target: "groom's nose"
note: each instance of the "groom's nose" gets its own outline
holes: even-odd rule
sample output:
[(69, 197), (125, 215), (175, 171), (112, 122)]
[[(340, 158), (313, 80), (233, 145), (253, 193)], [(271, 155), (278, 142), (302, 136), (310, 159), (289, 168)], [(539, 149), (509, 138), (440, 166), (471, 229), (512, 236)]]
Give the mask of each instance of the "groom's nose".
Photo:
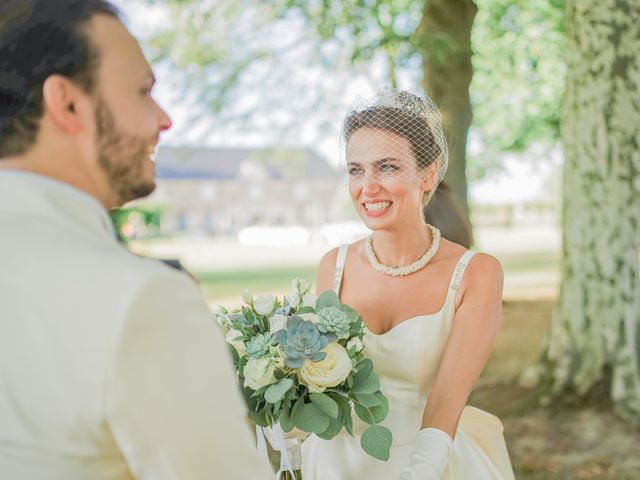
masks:
[(157, 111), (158, 124), (158, 128), (159, 132), (166, 131), (172, 127), (172, 121), (168, 114), (155, 100), (153, 100)]

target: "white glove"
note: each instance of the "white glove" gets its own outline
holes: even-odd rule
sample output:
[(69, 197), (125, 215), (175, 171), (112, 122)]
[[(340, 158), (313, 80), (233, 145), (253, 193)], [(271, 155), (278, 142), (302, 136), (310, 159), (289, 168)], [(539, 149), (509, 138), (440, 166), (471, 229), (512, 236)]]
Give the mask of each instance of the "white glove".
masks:
[(414, 443), (409, 458), (408, 465), (401, 471), (400, 480), (440, 480), (448, 464), (453, 443), (451, 437), (445, 432), (436, 428), (427, 428), (420, 431)]

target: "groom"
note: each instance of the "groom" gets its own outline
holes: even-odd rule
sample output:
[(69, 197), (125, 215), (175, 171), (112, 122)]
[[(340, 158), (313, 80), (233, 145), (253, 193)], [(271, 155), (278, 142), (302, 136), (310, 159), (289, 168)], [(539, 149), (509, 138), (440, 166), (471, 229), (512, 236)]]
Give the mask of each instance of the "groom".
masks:
[(114, 7), (105, 0), (1, 0), (0, 5), (0, 478), (10, 480), (137, 479), (271, 479), (270, 467), (255, 451), (226, 347), (195, 284), (188, 277), (157, 262), (132, 256), (118, 244), (106, 210), (150, 193), (155, 188), (153, 154), (161, 132), (172, 126), (169, 118), (150, 96), (155, 78), (136, 41), (123, 26)]

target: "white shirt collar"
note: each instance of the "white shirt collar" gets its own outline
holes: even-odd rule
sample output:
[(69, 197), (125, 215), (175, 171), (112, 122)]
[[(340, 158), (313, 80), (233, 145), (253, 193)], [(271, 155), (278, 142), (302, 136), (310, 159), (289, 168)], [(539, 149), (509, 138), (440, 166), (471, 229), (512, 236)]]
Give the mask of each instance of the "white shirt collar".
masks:
[(0, 169), (0, 211), (13, 211), (17, 213), (54, 213), (67, 217), (75, 222), (104, 232), (115, 239), (117, 238), (114, 226), (106, 209), (91, 195), (67, 183), (46, 176), (19, 170), (6, 170)]

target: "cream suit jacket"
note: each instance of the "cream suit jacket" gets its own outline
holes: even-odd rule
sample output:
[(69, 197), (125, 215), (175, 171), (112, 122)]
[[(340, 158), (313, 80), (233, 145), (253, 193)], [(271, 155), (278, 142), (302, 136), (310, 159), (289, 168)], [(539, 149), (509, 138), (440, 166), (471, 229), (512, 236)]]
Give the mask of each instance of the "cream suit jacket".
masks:
[(0, 170), (0, 480), (33, 480), (216, 479), (273, 479), (268, 463), (257, 454), (246, 420), (244, 404), (237, 387), (226, 345), (194, 281), (154, 260), (137, 258), (117, 243), (108, 215), (93, 198), (65, 184), (31, 174)]

